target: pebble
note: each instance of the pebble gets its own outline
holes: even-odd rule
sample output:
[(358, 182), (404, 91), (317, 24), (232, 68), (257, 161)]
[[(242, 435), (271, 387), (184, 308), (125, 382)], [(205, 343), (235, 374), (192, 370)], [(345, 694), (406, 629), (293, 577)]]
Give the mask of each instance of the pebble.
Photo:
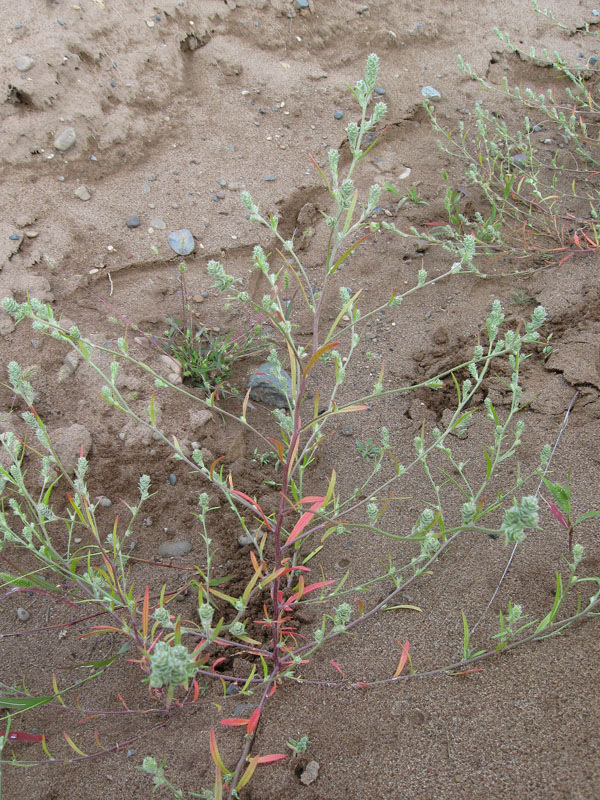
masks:
[(264, 181), (271, 182), (276, 180), (276, 176), (274, 175), (267, 175), (263, 176), (263, 178)]
[(100, 500), (100, 505), (106, 508), (112, 506), (112, 502), (108, 497), (102, 496)]
[(591, 12), (593, 16), (600, 16), (600, 12), (596, 9), (592, 9), (592, 12)]
[(135, 215), (131, 215), (126, 221), (126, 226), (131, 229), (137, 228), (140, 224), (140, 220), (139, 216)]
[(343, 113), (341, 110), (339, 110), (334, 113), (334, 117), (336, 120), (340, 120), (343, 119), (344, 114)]
[(188, 229), (180, 229), (180, 230), (169, 233), (168, 238), (169, 245), (173, 251), (179, 255), (185, 256), (193, 252), (195, 245), (193, 236)]
[(9, 240), (15, 241), (19, 241), (21, 239), (20, 235), (16, 234), (12, 234), (9, 236)]
[(374, 94), (377, 95), (382, 96), (386, 94), (386, 90), (384, 88), (380, 87), (376, 87), (374, 90)]
[(83, 201), (88, 201), (91, 197), (90, 193), (86, 186), (82, 184), (74, 190), (74, 194)]
[[(250, 396), (252, 400), (258, 401), (275, 408), (288, 408), (288, 403), (287, 398), (281, 388), (281, 384), (274, 373), (273, 367), (268, 362), (259, 366), (255, 372), (251, 375), (249, 380)], [(287, 389), (287, 393), (291, 396), (292, 390), (292, 384), (290, 376), (282, 369), (282, 377)]]
[(226, 187), (227, 185), (227, 180), (222, 178), (217, 181), (217, 183), (222, 187)]
[(515, 155), (512, 159), (513, 164), (520, 167), (525, 166), (529, 163), (529, 157), (524, 153), (520, 153)]
[(164, 542), (159, 546), (158, 551), (159, 556), (167, 558), (173, 558), (180, 557), (187, 554), (192, 550), (192, 546), (190, 542), (186, 540), (174, 540), (172, 541)]
[(341, 435), (348, 437), (352, 436), (353, 435), (351, 426), (344, 426), (341, 431)]
[(176, 484), (177, 479), (175, 474), (173, 473), (171, 473), (168, 479), (170, 484), (173, 486)]
[(296, 9), (298, 10), (309, 9), (309, 0), (295, 0), (294, 4)]
[(300, 780), (304, 785), (308, 785), (314, 782), (318, 777), (319, 770), (320, 766), (318, 762), (311, 760), (306, 766), (300, 776)]
[(29, 620), (31, 616), (30, 612), (24, 608), (18, 607), (16, 611), (17, 618), (22, 622), (25, 622)]
[(74, 127), (67, 127), (60, 132), (55, 138), (54, 143), (55, 148), (61, 151), (66, 151), (74, 145), (76, 140), (76, 133)]
[(20, 72), (25, 72), (31, 69), (35, 64), (35, 60), (27, 55), (23, 55), (16, 57), (15, 62), (16, 69)]
[(166, 228), (166, 224), (163, 219), (157, 218), (152, 218), (150, 221), (150, 226), (156, 230), (163, 230)]
[(431, 85), (426, 85), (421, 90), (421, 94), (426, 98), (432, 100), (440, 100), (441, 96), (440, 92)]
[(591, 56), (589, 59), (589, 63), (593, 66), (598, 63), (598, 58), (595, 56)]
[(253, 544), (254, 540), (251, 534), (246, 532), (242, 530), (238, 535), (238, 543), (240, 547), (248, 546)]

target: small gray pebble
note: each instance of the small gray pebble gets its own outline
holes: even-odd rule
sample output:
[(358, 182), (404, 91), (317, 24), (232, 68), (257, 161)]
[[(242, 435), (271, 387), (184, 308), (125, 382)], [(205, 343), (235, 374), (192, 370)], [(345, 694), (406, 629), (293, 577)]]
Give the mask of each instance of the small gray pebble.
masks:
[(175, 474), (173, 473), (171, 473), (168, 479), (170, 484), (173, 486), (176, 484), (177, 478)]
[(136, 228), (140, 226), (140, 220), (139, 216), (135, 215), (131, 215), (126, 221), (126, 226), (131, 229)]
[(35, 64), (35, 60), (27, 55), (22, 55), (15, 58), (15, 63), (16, 69), (20, 72), (25, 72), (31, 69)]
[(525, 166), (529, 163), (529, 157), (524, 153), (520, 153), (515, 155), (512, 159), (513, 164), (520, 167)]
[(147, 528), (148, 527), (152, 526), (153, 522), (151, 517), (146, 517), (144, 520), (144, 524)]
[(146, 180), (151, 182), (156, 180), (156, 176), (154, 173), (150, 172), (145, 175)]
[(55, 148), (61, 151), (66, 151), (75, 144), (76, 138), (76, 133), (73, 127), (67, 127), (60, 132), (55, 138), (54, 143)]
[(220, 191), (216, 193), (216, 195), (217, 199), (221, 200), (225, 198), (225, 193), (221, 191)]
[(127, 752), (127, 757), (129, 758), (131, 757), (137, 753), (137, 750), (135, 749), (128, 749)]
[(309, 0), (295, 0), (294, 4), (296, 9), (298, 10), (309, 9)]
[(24, 608), (20, 607), (16, 609), (16, 614), (19, 621), (24, 622), (28, 621), (31, 616), (30, 612)]
[(183, 256), (191, 254), (195, 247), (194, 239), (192, 233), (187, 229), (180, 229), (180, 230), (169, 233), (168, 238), (169, 245), (174, 252)]
[(222, 178), (217, 181), (217, 183), (222, 187), (226, 187), (227, 185), (227, 181), (224, 179)]
[(291, 397), (292, 388), (291, 377), (282, 369), (281, 381), (276, 375), (270, 363), (266, 362), (259, 366), (255, 373), (251, 375), (249, 380), (250, 398), (276, 408), (288, 408), (288, 403), (285, 392)]
[(250, 533), (246, 533), (243, 529), (238, 535), (238, 543), (240, 547), (248, 546), (253, 544), (254, 540)]
[(91, 200), (91, 195), (89, 191), (86, 186), (82, 184), (75, 189), (74, 193), (80, 200), (85, 201)]
[(440, 92), (431, 85), (426, 85), (421, 90), (421, 94), (426, 98), (432, 100), (440, 100), (441, 96)]
[(539, 132), (543, 130), (543, 126), (540, 124), (536, 124), (531, 128), (531, 132)]
[(592, 9), (592, 12), (591, 12), (593, 16), (600, 16), (600, 12), (596, 9)]
[(595, 56), (591, 56), (589, 59), (589, 63), (593, 66), (598, 63), (598, 58)]
[(100, 501), (100, 505), (106, 508), (111, 507), (112, 505), (112, 501), (107, 497), (103, 496)]
[(352, 428), (349, 426), (344, 426), (341, 431), (341, 435), (348, 437), (352, 436)]
[(172, 541), (164, 542), (159, 546), (158, 551), (159, 556), (167, 558), (174, 558), (183, 556), (190, 552), (192, 548), (191, 542), (184, 540), (174, 540)]
[(263, 178), (264, 181), (271, 182), (276, 180), (276, 176), (274, 175), (267, 175), (263, 176)]
[(380, 87), (376, 87), (374, 90), (374, 94), (377, 95), (382, 96), (386, 94), (386, 90), (384, 88)]
[(545, 144), (553, 144), (553, 140), (551, 138), (547, 138), (543, 140), (544, 145)]
[(161, 440), (161, 434), (156, 431), (152, 433), (152, 436), (153, 440), (157, 441)]
[(225, 694), (227, 696), (229, 696), (236, 693), (239, 693), (240, 689), (237, 685), (232, 682), (228, 684)]
[(300, 776), (300, 780), (302, 784), (307, 785), (311, 784), (317, 780), (320, 767), (319, 763), (313, 760), (310, 760), (302, 772)]
[(18, 241), (22, 238), (17, 234), (12, 234), (9, 236), (9, 240), (14, 241)]
[(339, 110), (334, 113), (334, 117), (336, 120), (340, 120), (343, 119), (344, 114), (343, 113), (341, 110)]
[(166, 224), (163, 219), (157, 218), (152, 218), (150, 221), (150, 226), (155, 229), (158, 230), (163, 230), (166, 228)]

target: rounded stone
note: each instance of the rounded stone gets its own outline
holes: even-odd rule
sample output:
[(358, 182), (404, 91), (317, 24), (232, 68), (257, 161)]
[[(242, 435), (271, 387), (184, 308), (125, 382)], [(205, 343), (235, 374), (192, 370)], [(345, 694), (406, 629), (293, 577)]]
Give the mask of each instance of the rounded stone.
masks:
[(163, 230), (166, 228), (166, 224), (163, 219), (157, 218), (152, 218), (150, 221), (150, 226), (156, 230)]
[(139, 216), (135, 215), (131, 215), (126, 221), (126, 226), (131, 229), (132, 229), (136, 228), (140, 226), (140, 220)]
[(193, 252), (195, 245), (194, 239), (192, 233), (187, 229), (181, 229), (168, 234), (168, 240), (169, 245), (173, 251), (179, 255), (185, 256)]
[(85, 201), (91, 200), (91, 195), (89, 191), (86, 186), (82, 184), (75, 189), (74, 193), (80, 200)]
[(172, 541), (164, 542), (159, 546), (158, 551), (159, 556), (166, 558), (174, 558), (183, 556), (190, 552), (192, 548), (192, 546), (190, 542), (186, 540), (174, 540)]
[(24, 622), (28, 621), (31, 616), (30, 612), (24, 608), (20, 607), (16, 609), (16, 614), (19, 621)]
[(441, 99), (441, 95), (439, 91), (432, 86), (428, 85), (421, 88), (421, 94), (426, 98), (433, 101)]
[(76, 141), (76, 130), (72, 127), (66, 127), (55, 137), (54, 144), (55, 148), (61, 151), (66, 151), (74, 145)]
[(35, 64), (35, 60), (27, 55), (20, 55), (15, 59), (15, 63), (16, 69), (20, 72), (25, 72), (31, 69)]
[(340, 120), (343, 119), (344, 114), (343, 113), (341, 110), (339, 110), (334, 113), (334, 117), (336, 120)]
[(292, 384), (290, 376), (282, 369), (279, 376), (270, 363), (266, 362), (259, 366), (255, 373), (251, 375), (249, 380), (250, 398), (269, 406), (277, 408), (289, 408), (288, 398), (292, 396)]

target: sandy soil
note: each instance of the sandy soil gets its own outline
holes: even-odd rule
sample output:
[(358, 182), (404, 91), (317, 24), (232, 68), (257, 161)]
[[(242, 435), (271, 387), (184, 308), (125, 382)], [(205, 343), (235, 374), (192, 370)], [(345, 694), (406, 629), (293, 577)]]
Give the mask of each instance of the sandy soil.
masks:
[[(308, 154), (323, 164), (329, 147), (342, 147), (355, 107), (346, 87), (361, 75), (367, 53), (378, 52), (390, 128), (361, 168), (360, 187), (386, 181), (404, 191), (415, 184), (426, 205), (381, 201), (387, 217), (402, 229), (445, 218), (442, 168), (460, 181), (458, 165), (439, 152), (422, 106), (422, 86), (439, 89), (438, 119), (454, 129), (480, 99), (507, 116), (519, 110), (485, 93), (456, 70), (457, 53), (490, 79), (546, 88), (553, 74), (521, 62), (498, 41), (492, 29), (576, 60), (581, 43), (533, 13), (527, 0), (366, 0), (312, 0), (303, 12), (286, 0), (188, 0), (184, 2), (35, 0), (7, 4), (2, 13), (3, 58), (0, 68), (0, 297), (32, 295), (47, 301), (97, 342), (115, 341), (128, 322), (156, 335), (180, 309), (177, 258), (167, 244), (168, 232), (187, 227), (196, 239), (196, 252), (187, 259), (189, 288), (201, 323), (236, 333), (251, 321), (224, 307), (205, 270), (207, 259), (218, 258), (259, 299), (264, 288), (251, 277), (251, 249), (257, 241), (272, 250), (273, 242), (246, 220), (239, 193), (247, 188), (265, 211), (278, 212), (286, 232), (312, 230), (301, 245), (308, 271), (318, 279), (325, 235), (319, 212), (329, 201)], [(398, 663), (399, 641), (410, 640), (414, 666), (420, 673), (461, 659), (462, 609), (473, 623), (482, 616), (511, 553), (502, 541), (482, 536), (460, 542), (402, 601), (422, 611), (393, 611), (326, 649), (306, 670), (305, 678), (338, 681), (334, 659), (346, 676), (337, 688), (284, 683), (269, 702), (255, 742), (255, 753), (286, 752), (285, 741), (308, 734), (311, 745), (302, 757), (259, 768), (242, 798), (363, 799), (586, 798), (600, 797), (598, 639), (594, 620), (562, 635), (484, 662), (482, 672), (461, 677), (442, 675), (367, 689), (350, 688), (350, 683), (391, 677)], [(365, 392), (386, 362), (386, 379), (397, 385), (428, 377), (468, 357), (494, 297), (501, 300), (512, 323), (542, 303), (551, 315), (554, 355), (527, 362), (523, 470), (534, 468), (543, 443), (556, 441), (566, 410), (579, 392), (552, 464), (557, 481), (572, 470), (574, 501), (578, 514), (596, 507), (600, 474), (598, 349), (600, 332), (598, 256), (582, 256), (515, 278), (515, 262), (505, 257), (488, 266), (488, 279), (460, 275), (380, 315), (359, 347), (361, 367), (350, 375), (349, 394)], [(25, 716), (28, 732), (45, 734), (53, 757), (72, 759), (63, 731), (88, 752), (120, 744), (119, 750), (99, 758), (27, 769), (4, 766), (4, 798), (95, 800), (148, 797), (151, 779), (135, 769), (148, 753), (163, 761), (172, 784), (190, 792), (213, 784), (208, 730), (218, 727), (220, 752), (230, 765), (241, 750), (243, 733), (220, 728), (218, 720), (250, 710), (212, 686), (199, 702), (165, 716), (140, 683), (140, 670), (124, 658), (69, 699), (71, 710), (48, 706)], [(2, 359), (36, 367), (37, 410), (67, 449), (89, 443), (91, 494), (113, 500), (100, 517), (111, 530), (120, 498), (134, 499), (139, 475), (146, 471), (159, 491), (136, 535), (135, 585), (166, 579), (150, 565), (165, 539), (190, 539), (193, 551), (172, 564), (188, 568), (203, 558), (192, 516), (201, 484), (160, 443), (101, 404), (98, 382), (83, 365), (65, 372), (66, 349), (0, 314)], [(88, 673), (75, 665), (112, 656), (121, 645), (116, 637), (79, 638), (87, 629), (46, 598), (18, 595), (1, 601), (1, 682), (44, 695), (52, 692), (52, 675), (63, 688)], [(347, 417), (322, 452), (316, 478), (323, 481), (335, 466), (340, 486), (351, 492), (364, 465), (354, 446), (388, 425), (399, 461), (407, 458), (420, 426), (434, 427), (454, 401), (449, 391), (384, 401), (366, 418)], [(277, 503), (272, 467), (260, 472), (252, 458), (255, 442), (215, 414), (206, 422), (188, 402), (163, 395), (159, 398), (163, 430), (225, 459), (238, 485), (269, 509)], [(489, 646), (500, 608), (517, 601), (534, 617), (547, 613), (566, 551), (565, 537), (548, 511), (539, 530), (521, 546), (494, 605), (477, 630), (478, 641)], [(382, 232), (357, 249), (345, 267), (344, 282), (364, 292), (364, 306), (373, 307), (413, 281), (421, 265), (434, 275), (449, 268), (447, 253)], [(360, 583), (374, 576), (398, 544), (359, 535), (329, 539), (314, 573)], [(226, 510), (213, 522), (218, 568), (235, 576), (247, 569), (248, 549), (238, 547), (234, 516)], [(423, 482), (416, 474), (403, 485), (392, 524), (399, 533), (408, 531), (423, 503)], [(482, 468), (489, 426), (478, 420), (455, 448)], [(587, 1), (546, 0), (570, 29), (594, 19)], [(587, 548), (581, 574), (598, 575), (600, 557), (596, 522), (582, 524), (578, 538)], [(144, 377), (127, 367), (121, 385), (143, 408), (153, 388)], [(3, 754), (23, 761), (44, 758), (39, 744), (14, 743)], [(306, 786), (299, 778), (310, 759), (319, 763), (318, 779)], [(55, 138), (72, 127), (77, 141), (67, 150), (56, 149)], [(177, 612), (194, 615), (194, 595), (188, 593)], [(188, 574), (170, 570), (169, 586), (181, 586)], [(19, 71), (14, 60), (25, 55), (35, 61), (29, 70)], [(259, 406), (252, 411), (257, 426), (270, 424)], [(0, 387), (2, 411), (11, 409), (11, 394)], [(131, 709), (147, 709), (145, 714), (125, 714), (119, 693)], [(317, 618), (309, 608), (303, 621), (311, 631)], [(31, 613), (26, 623), (16, 619), (18, 605)], [(245, 389), (245, 365), (233, 381)]]

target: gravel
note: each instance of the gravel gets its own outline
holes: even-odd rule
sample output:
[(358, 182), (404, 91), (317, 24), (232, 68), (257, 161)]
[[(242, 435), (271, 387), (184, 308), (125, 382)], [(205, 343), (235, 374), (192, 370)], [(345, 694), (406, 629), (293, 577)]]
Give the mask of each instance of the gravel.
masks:
[(54, 141), (54, 147), (61, 151), (66, 151), (74, 145), (76, 141), (76, 130), (72, 127), (67, 127), (59, 132)]
[(190, 542), (186, 540), (172, 540), (161, 544), (158, 549), (159, 556), (165, 558), (174, 558), (184, 556), (192, 550), (192, 546)]
[(36, 63), (34, 59), (26, 55), (21, 55), (15, 58), (15, 63), (16, 69), (20, 72), (25, 72), (31, 69)]
[(75, 189), (74, 193), (80, 200), (85, 201), (91, 200), (91, 195), (89, 191), (86, 186), (82, 184)]
[(136, 228), (140, 226), (140, 220), (139, 216), (135, 215), (131, 215), (126, 221), (126, 226), (131, 229), (132, 229)]
[(173, 251), (179, 255), (185, 256), (191, 254), (195, 247), (195, 242), (192, 233), (187, 229), (181, 229), (168, 234), (168, 240), (169, 245)]
[(272, 366), (268, 363), (263, 363), (249, 378), (250, 398), (275, 408), (288, 408), (289, 406), (285, 391), (291, 396), (292, 390), (292, 384), (290, 376), (283, 370), (281, 370), (281, 381), (277, 376)]
[(441, 95), (439, 91), (432, 86), (428, 85), (421, 88), (421, 93), (424, 97), (433, 101), (441, 99)]

